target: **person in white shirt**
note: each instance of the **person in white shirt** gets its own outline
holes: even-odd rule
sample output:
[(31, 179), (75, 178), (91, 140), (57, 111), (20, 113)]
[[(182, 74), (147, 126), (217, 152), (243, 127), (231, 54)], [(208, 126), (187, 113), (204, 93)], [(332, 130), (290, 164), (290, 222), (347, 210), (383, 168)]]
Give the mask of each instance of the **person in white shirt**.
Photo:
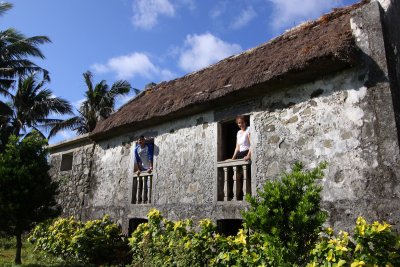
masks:
[(237, 134), (236, 148), (232, 157), (233, 161), (235, 159), (239, 159), (250, 160), (251, 158), (250, 137), (250, 127), (247, 126), (246, 121), (244, 116), (237, 116), (236, 121), (237, 124), (240, 129)]

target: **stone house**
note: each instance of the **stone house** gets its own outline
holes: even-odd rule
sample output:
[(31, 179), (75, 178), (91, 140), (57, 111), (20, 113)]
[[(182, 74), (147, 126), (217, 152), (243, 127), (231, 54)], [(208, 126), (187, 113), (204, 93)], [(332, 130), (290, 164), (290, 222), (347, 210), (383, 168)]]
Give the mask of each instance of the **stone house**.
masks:
[[(119, 222), (126, 232), (145, 219), (150, 208), (155, 207), (170, 219), (211, 218), (223, 227), (227, 223), (234, 226), (241, 219), (240, 211), (247, 207), (238, 191), (254, 194), (267, 181), (290, 169), (294, 162), (302, 161), (308, 169), (325, 160), (329, 164), (323, 182), (323, 206), (329, 213), (329, 224), (340, 229), (351, 229), (357, 216), (362, 215), (370, 219), (386, 220), (399, 228), (400, 211), (399, 135), (400, 111), (399, 91), (400, 71), (400, 10), (399, 1), (381, 1), (362, 1), (352, 6), (334, 10), (315, 21), (303, 24), (268, 42), (240, 54), (225, 59), (213, 65), (175, 80), (160, 83), (144, 91), (105, 120), (99, 123), (93, 133), (51, 145), (51, 174), (62, 185), (59, 197), (65, 215), (74, 215), (84, 220), (99, 217), (106, 213)], [(154, 174), (137, 177), (133, 171), (133, 151), (136, 139), (142, 134), (154, 141)], [(232, 156), (237, 128), (233, 119), (241, 113), (249, 119), (253, 154), (251, 162), (226, 160)], [(245, 182), (236, 181), (236, 172), (243, 169)]]

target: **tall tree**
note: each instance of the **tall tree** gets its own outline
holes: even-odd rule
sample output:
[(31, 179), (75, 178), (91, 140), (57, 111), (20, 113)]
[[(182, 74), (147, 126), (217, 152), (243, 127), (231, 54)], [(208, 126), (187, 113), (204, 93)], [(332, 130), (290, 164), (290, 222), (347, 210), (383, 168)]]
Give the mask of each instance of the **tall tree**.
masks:
[(8, 92), (3, 92), (5, 97), (10, 101), (6, 104), (0, 105), (0, 108), (3, 109), (3, 113), (0, 117), (0, 128), (2, 132), (3, 144), (6, 143), (7, 138), (11, 134), (18, 136), (30, 129), (49, 128), (55, 123), (61, 121), (61, 119), (57, 119), (47, 118), (53, 113), (62, 115), (65, 114), (72, 114), (72, 107), (69, 102), (62, 98), (54, 96), (51, 90), (45, 87), (48, 82), (48, 78), (38, 82), (37, 74), (34, 73), (21, 77), (18, 81), (16, 93)]
[[(10, 28), (5, 30), (0, 31), (0, 90), (8, 90), (14, 81), (15, 77), (34, 71), (41, 72), (47, 75), (47, 71), (33, 63), (29, 58), (36, 57), (44, 59), (45, 57), (39, 47), (39, 45), (51, 42), (49, 38), (45, 36), (39, 36), (27, 37), (13, 28)], [(0, 5), (0, 16), (13, 7), (12, 4), (3, 2)]]
[(21, 264), (22, 234), (31, 229), (36, 224), (59, 214), (59, 209), (56, 208), (55, 195), (57, 192), (57, 184), (51, 180), (48, 172), (50, 167), (47, 161), (47, 150), (45, 149), (46, 141), (35, 130), (32, 134), (21, 140), (15, 136), (11, 136), (4, 152), (0, 154), (0, 233), (11, 236), (15, 236), (17, 240), (15, 262), (17, 264)]
[(50, 133), (49, 137), (53, 136), (59, 131), (65, 129), (71, 129), (75, 131), (79, 134), (84, 134), (93, 131), (96, 126), (97, 122), (106, 118), (109, 117), (114, 110), (116, 98), (119, 96), (126, 95), (130, 92), (131, 86), (129, 82), (124, 80), (116, 81), (110, 88), (106, 81), (104, 80), (94, 85), (93, 82), (93, 76), (91, 72), (87, 70), (83, 75), (87, 89), (85, 93), (85, 99), (82, 103), (78, 111), (79, 115), (75, 116), (60, 123), (55, 123), (53, 128)]

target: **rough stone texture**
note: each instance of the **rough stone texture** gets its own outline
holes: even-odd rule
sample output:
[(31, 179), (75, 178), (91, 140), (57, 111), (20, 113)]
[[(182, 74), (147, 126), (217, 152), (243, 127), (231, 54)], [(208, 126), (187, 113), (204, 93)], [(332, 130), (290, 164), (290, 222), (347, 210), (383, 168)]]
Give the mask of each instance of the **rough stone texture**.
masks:
[[(82, 210), (87, 194), (90, 190), (90, 175), (91, 171), (90, 169), (94, 146), (95, 145), (90, 144), (70, 150), (68, 147), (62, 152), (52, 154), (50, 164), (51, 165), (50, 174), (59, 184), (59, 193), (57, 199), (57, 203), (62, 206), (64, 216), (74, 216), (81, 219), (82, 217)], [(61, 161), (63, 153), (73, 153), (73, 159), (72, 170), (68, 171), (60, 171)]]
[[(396, 117), (397, 128), (400, 129), (400, 27), (394, 27), (391, 25), (400, 25), (400, 5), (399, 1), (391, 0), (380, 0), (381, 3), (386, 12), (383, 14), (384, 30), (385, 45), (386, 51), (386, 56), (388, 63), (388, 73), (391, 86), (391, 89)], [(400, 140), (400, 131), (398, 131), (398, 136)]]
[[(170, 204), (174, 203), (193, 204), (213, 203), (213, 195), (215, 182), (216, 144), (215, 140), (216, 132), (216, 125), (213, 121), (213, 113), (208, 113), (182, 120), (178, 123), (170, 124), (160, 127), (160, 132), (164, 132), (155, 139), (155, 147), (159, 152), (155, 159), (157, 172), (154, 176), (154, 185), (157, 190), (154, 195), (154, 204)], [(174, 189), (174, 194), (171, 194), (170, 188)], [(170, 134), (172, 128), (176, 129)]]
[[(382, 133), (376, 129), (377, 119), (373, 105), (375, 95), (374, 88), (368, 88), (364, 86), (365, 81), (358, 78), (363, 74), (355, 71), (344, 73), (333, 78), (319, 81), (282, 92), (265, 96), (263, 100), (264, 111), (254, 113), (253, 118), (255, 146), (254, 157), (256, 180), (254, 186), (261, 187), (265, 181), (276, 178), (280, 173), (287, 171), (297, 161), (303, 162), (307, 168), (315, 167), (320, 162), (327, 161), (329, 165), (325, 177), (322, 182), (324, 206), (330, 211), (330, 223), (345, 229), (351, 229), (357, 216), (364, 215), (371, 219), (388, 219), (391, 223), (398, 224), (398, 219), (393, 216), (387, 216), (379, 213), (378, 208), (369, 206), (371, 202), (384, 203), (392, 198), (399, 202), (399, 179), (394, 173), (390, 175), (381, 175), (377, 169), (387, 169), (393, 171), (396, 167), (381, 161), (379, 143)], [(390, 141), (393, 146), (390, 151), (398, 154), (396, 139), (392, 137)], [(311, 100), (310, 96), (317, 90), (323, 90), (322, 95)], [(333, 212), (345, 203), (345, 213)], [(366, 213), (365, 210), (374, 210), (374, 213)], [(294, 112), (301, 115), (294, 115), (297, 119), (293, 120)], [(278, 105), (283, 108), (270, 108)], [(390, 120), (390, 111), (384, 116), (388, 116)], [(271, 132), (271, 125), (275, 130)]]
[[(329, 166), (322, 181), (324, 206), (329, 212), (329, 224), (342, 229), (351, 229), (357, 216), (362, 215), (370, 219), (386, 220), (400, 230), (400, 194), (398, 125), (395, 118), (400, 118), (399, 75), (400, 64), (399, 55), (398, 2), (388, 7), (385, 14), (377, 2), (372, 2), (354, 10), (350, 24), (353, 32), (354, 43), (359, 49), (358, 59), (359, 65), (340, 72), (328, 73), (305, 84), (303, 79), (289, 81), (286, 87), (263, 84), (253, 88), (259, 95), (241, 95), (241, 102), (227, 96), (223, 106), (207, 106), (208, 110), (200, 112), (195, 107), (187, 116), (156, 123), (151, 126), (126, 129), (122, 135), (117, 130), (114, 136), (98, 141), (94, 146), (84, 143), (80, 146), (75, 140), (69, 148), (68, 142), (52, 148), (52, 175), (65, 182), (59, 198), (66, 214), (80, 215), (82, 219), (98, 218), (106, 213), (119, 222), (127, 232), (129, 218), (144, 218), (151, 207), (159, 208), (169, 219), (198, 218), (208, 217), (215, 220), (226, 218), (240, 218), (240, 210), (245, 209), (247, 204), (240, 202), (217, 202), (217, 163), (219, 132), (219, 123), (238, 114), (248, 114), (250, 119), (253, 153), (251, 188), (253, 193), (267, 181), (275, 178), (283, 171), (288, 171), (294, 162), (301, 161), (309, 168), (316, 166), (319, 162), (327, 161)], [(152, 204), (136, 205), (131, 203), (134, 140), (141, 134), (154, 137), (155, 151)], [(74, 166), (72, 172), (58, 173), (61, 153), (74, 151)], [(394, 31), (382, 28), (381, 18), (387, 27), (397, 23)], [(206, 79), (213, 79), (211, 73)], [(171, 97), (178, 98), (170, 91)]]

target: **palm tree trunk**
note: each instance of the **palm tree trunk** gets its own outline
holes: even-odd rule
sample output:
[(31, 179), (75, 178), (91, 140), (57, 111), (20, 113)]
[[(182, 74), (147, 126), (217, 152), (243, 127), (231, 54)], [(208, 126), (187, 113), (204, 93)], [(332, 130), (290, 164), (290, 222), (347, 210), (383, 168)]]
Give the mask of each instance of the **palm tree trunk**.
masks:
[(18, 231), (16, 234), (16, 239), (17, 243), (16, 246), (16, 250), (15, 261), (14, 261), (16, 265), (20, 265), (22, 263), (21, 258), (22, 242), (22, 234)]

